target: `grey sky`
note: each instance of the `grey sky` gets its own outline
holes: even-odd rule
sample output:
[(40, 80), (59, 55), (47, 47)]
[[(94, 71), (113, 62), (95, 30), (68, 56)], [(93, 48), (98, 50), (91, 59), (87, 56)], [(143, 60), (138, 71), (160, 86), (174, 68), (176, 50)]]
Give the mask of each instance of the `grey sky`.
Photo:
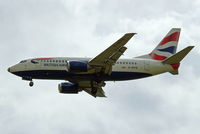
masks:
[[(198, 45), (200, 37), (200, 0), (170, 0), (166, 1), (162, 0), (149, 1), (139, 0), (132, 1), (128, 0), (119, 1), (119, 0), (33, 0), (2, 0), (0, 3), (0, 54), (1, 58), (0, 79), (1, 83), (0, 94), (0, 129), (2, 134), (33, 134), (37, 133), (42, 134), (46, 133), (50, 134), (69, 133), (106, 133), (110, 134), (114, 133), (165, 134), (189, 134), (187, 133), (199, 134), (200, 130), (199, 126), (200, 118), (200, 90), (199, 86), (200, 76), (200, 69), (199, 59), (200, 49)], [(166, 33), (173, 27), (178, 27), (182, 28), (178, 51), (189, 45), (195, 45), (194, 49), (184, 60), (181, 65), (178, 76), (174, 76), (168, 73), (148, 78), (138, 80), (121, 82), (108, 82), (104, 89), (108, 98), (99, 98), (95, 99), (87, 94), (82, 92), (77, 95), (63, 95), (58, 93), (57, 85), (63, 81), (53, 81), (35, 80), (35, 86), (30, 88), (27, 81), (22, 81), (20, 78), (8, 73), (7, 68), (23, 59), (37, 57), (66, 56), (81, 57), (93, 57), (102, 51), (127, 32), (134, 32), (139, 33), (127, 43), (128, 49), (123, 57), (129, 58), (148, 53), (155, 47)]]

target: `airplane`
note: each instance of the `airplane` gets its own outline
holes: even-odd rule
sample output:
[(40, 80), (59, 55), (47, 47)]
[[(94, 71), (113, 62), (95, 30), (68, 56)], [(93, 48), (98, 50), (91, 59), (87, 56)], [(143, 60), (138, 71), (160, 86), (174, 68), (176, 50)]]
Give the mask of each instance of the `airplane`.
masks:
[(106, 97), (103, 89), (101, 88), (106, 85), (105, 81), (115, 81), (130, 80), (148, 77), (168, 72), (177, 76), (180, 63), (185, 56), (192, 50), (194, 46), (189, 46), (182, 50), (177, 53), (176, 54), (177, 46), (181, 29), (179, 28), (172, 28), (156, 47), (153, 51), (148, 54), (129, 59), (120, 59), (120, 58), (126, 50), (125, 44), (137, 33), (127, 33), (109, 47), (94, 58), (87, 58), (65, 57), (36, 58), (26, 59), (13, 66), (8, 68), (8, 72), (9, 72), (20, 77), (24, 80), (30, 81), (29, 85), (32, 87), (34, 83), (33, 84), (33, 79), (63, 80), (68, 81), (68, 82), (59, 83), (58, 88), (60, 93), (69, 94), (77, 94), (82, 91), (84, 91), (88, 93), (94, 97)]

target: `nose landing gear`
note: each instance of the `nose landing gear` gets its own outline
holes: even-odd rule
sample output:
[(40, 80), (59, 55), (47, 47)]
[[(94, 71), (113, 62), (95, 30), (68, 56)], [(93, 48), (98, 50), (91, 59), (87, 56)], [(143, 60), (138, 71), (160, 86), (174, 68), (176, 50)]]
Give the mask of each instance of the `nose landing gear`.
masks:
[(31, 88), (34, 84), (33, 81), (30, 81), (29, 85)]
[(31, 81), (29, 82), (29, 86), (32, 87), (34, 84), (32, 80), (32, 77), (27, 76), (23, 76), (22, 79), (23, 80)]

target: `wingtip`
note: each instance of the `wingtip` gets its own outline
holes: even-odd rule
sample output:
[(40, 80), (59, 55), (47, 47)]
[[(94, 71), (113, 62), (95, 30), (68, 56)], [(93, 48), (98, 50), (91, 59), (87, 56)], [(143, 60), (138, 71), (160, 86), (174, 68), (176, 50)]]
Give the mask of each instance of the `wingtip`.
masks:
[(134, 35), (138, 33), (136, 33), (126, 33), (126, 35)]
[(188, 47), (194, 48), (196, 46), (190, 46)]
[(138, 33), (126, 33), (125, 36), (126, 36), (132, 37), (136, 34)]
[(191, 49), (191, 50), (196, 46), (188, 46), (187, 48)]

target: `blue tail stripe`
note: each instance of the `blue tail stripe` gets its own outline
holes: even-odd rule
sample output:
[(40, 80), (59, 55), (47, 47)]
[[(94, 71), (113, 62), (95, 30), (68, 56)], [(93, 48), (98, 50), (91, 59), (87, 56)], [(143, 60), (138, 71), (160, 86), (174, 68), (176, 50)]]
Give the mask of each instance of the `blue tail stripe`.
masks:
[(161, 49), (157, 49), (160, 51), (164, 52), (168, 52), (172, 54), (175, 54), (176, 48), (175, 46), (172, 46), (167, 48)]

